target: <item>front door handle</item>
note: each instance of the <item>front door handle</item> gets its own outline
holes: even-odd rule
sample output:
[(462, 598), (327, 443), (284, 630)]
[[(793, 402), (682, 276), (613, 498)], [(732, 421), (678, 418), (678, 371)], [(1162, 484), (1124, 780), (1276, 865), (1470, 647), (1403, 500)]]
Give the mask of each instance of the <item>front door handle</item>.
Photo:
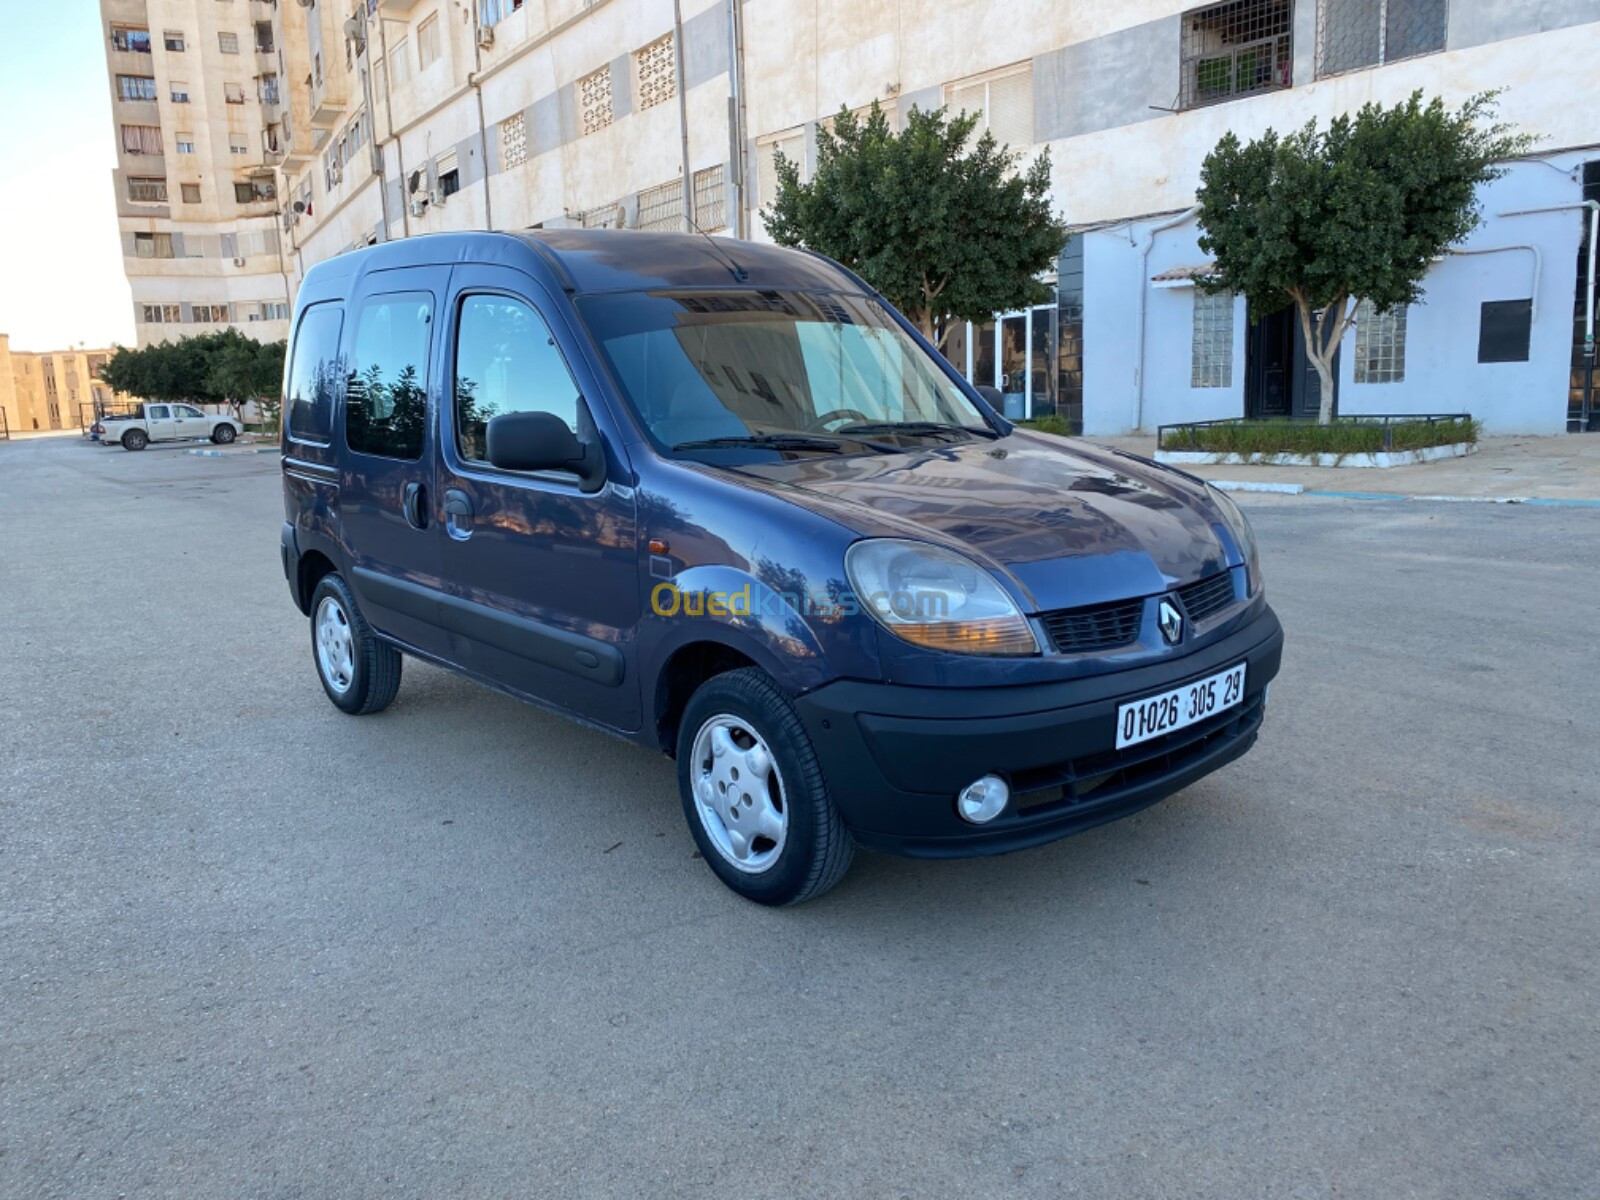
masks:
[(473, 522), (474, 510), (471, 499), (467, 493), (457, 488), (449, 488), (444, 494), (444, 509), (446, 516), (447, 529), (451, 537), (457, 540), (464, 540), (471, 535)]
[(408, 524), (419, 530), (424, 529), (427, 523), (426, 490), (423, 484), (415, 482), (405, 484), (403, 491), (403, 513)]

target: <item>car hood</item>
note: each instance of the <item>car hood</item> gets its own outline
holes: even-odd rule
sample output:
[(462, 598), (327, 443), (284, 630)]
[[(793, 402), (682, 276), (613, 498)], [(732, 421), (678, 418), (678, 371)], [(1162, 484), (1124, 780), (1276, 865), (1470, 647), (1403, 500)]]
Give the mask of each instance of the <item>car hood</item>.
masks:
[(1198, 481), (1137, 458), (1106, 449), (1018, 430), (999, 440), (932, 446), (904, 453), (802, 459), (739, 467), (746, 481), (867, 535), (931, 540), (975, 555), (1003, 568), (1024, 594), (1018, 597), (1034, 612), (1158, 593), (1224, 569), (1229, 564), (1217, 514)]

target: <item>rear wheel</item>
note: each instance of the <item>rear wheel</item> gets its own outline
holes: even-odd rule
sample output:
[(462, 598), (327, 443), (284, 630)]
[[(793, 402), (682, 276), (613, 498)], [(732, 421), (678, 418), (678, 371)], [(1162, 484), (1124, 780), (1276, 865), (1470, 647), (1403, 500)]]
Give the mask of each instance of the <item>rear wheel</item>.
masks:
[(214, 429), (211, 435), (211, 439), (214, 444), (225, 445), (235, 441), (236, 431), (233, 426), (226, 424), (221, 424)]
[(748, 899), (767, 905), (795, 904), (827, 891), (843, 877), (853, 855), (853, 844), (831, 800), (811, 742), (786, 695), (769, 675), (753, 667), (714, 676), (691, 697), (680, 723), (677, 757), (681, 799), (690, 829), (706, 862), (728, 887)]
[(330, 700), (343, 711), (357, 716), (381, 711), (394, 701), (401, 681), (402, 655), (394, 647), (378, 639), (362, 616), (347, 583), (334, 572), (321, 578), (314, 592), (311, 607), (311, 631), (313, 655), (319, 677)]
[(125, 449), (132, 451), (140, 451), (146, 448), (149, 443), (148, 435), (144, 431), (137, 429), (130, 429), (121, 437), (121, 442)]

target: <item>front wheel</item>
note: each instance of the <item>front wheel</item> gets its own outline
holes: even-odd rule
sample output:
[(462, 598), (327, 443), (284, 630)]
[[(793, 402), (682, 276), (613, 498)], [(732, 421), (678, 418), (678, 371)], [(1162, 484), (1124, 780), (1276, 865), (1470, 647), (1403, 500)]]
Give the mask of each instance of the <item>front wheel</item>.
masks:
[(137, 429), (130, 429), (121, 437), (121, 443), (126, 450), (133, 451), (143, 451), (149, 443), (148, 435), (144, 431)]
[(691, 831), (705, 861), (729, 888), (752, 901), (773, 906), (798, 903), (829, 890), (845, 875), (854, 846), (829, 795), (811, 742), (786, 695), (764, 671), (747, 667), (711, 678), (691, 697), (680, 724), (677, 751), (680, 796)]
[(211, 434), (211, 441), (215, 444), (224, 445), (234, 442), (236, 435), (236, 431), (232, 425), (223, 424), (216, 427)]
[(342, 577), (335, 573), (324, 576), (314, 591), (311, 607), (311, 633), (314, 663), (328, 698), (343, 711), (357, 716), (381, 711), (394, 701), (401, 681), (402, 657), (398, 650), (377, 638), (359, 611), (353, 595)]

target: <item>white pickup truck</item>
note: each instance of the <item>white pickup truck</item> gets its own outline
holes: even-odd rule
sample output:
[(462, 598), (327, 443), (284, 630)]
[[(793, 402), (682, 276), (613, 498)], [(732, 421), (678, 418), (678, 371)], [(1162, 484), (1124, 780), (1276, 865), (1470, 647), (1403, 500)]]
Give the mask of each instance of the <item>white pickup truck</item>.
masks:
[(239, 433), (237, 422), (230, 416), (212, 416), (191, 405), (179, 403), (148, 403), (138, 406), (131, 415), (103, 417), (93, 428), (104, 445), (119, 444), (129, 451), (143, 450), (150, 442), (159, 441), (208, 439), (219, 445), (233, 442)]

